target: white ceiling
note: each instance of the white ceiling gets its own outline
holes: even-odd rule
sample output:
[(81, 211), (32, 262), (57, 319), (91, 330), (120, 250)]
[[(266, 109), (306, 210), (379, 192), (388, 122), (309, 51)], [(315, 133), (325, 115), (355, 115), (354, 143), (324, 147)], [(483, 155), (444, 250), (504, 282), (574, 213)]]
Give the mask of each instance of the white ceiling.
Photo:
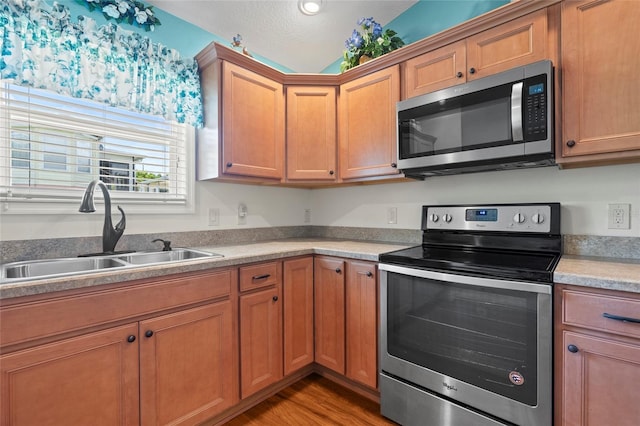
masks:
[(238, 33), (243, 37), (243, 44), (249, 51), (300, 73), (314, 73), (319, 72), (342, 57), (345, 41), (357, 26), (357, 20), (362, 17), (373, 17), (375, 21), (384, 26), (417, 2), (417, 0), (324, 0), (324, 7), (316, 16), (306, 16), (299, 11), (296, 0), (146, 0), (152, 5), (229, 41)]

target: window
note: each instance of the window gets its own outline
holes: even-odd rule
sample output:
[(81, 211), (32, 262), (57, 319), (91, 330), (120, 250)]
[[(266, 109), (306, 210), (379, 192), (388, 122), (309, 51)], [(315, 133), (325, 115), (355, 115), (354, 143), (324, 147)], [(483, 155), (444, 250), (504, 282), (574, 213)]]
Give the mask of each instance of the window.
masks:
[(21, 87), (2, 80), (0, 87), (0, 198), (11, 211), (11, 204), (36, 200), (44, 202), (78, 201), (90, 181), (98, 179), (106, 183), (113, 200), (120, 204), (145, 204), (189, 205), (190, 191), (189, 178), (193, 176), (189, 161), (194, 131), (191, 126), (170, 122), (163, 118), (111, 107), (95, 102), (58, 95), (47, 91)]

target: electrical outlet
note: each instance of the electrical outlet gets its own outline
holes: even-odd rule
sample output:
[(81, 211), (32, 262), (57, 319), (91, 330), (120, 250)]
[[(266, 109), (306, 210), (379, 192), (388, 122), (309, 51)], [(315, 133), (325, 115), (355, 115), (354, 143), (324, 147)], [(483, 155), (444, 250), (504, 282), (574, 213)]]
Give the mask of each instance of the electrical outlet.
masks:
[(220, 210), (217, 208), (209, 208), (209, 215), (208, 220), (209, 226), (219, 226), (220, 224)]
[(395, 207), (389, 207), (387, 210), (387, 223), (390, 224), (397, 224), (397, 208)]
[(609, 204), (608, 209), (608, 229), (630, 229), (630, 204)]
[(308, 208), (304, 210), (304, 223), (311, 223), (311, 209)]

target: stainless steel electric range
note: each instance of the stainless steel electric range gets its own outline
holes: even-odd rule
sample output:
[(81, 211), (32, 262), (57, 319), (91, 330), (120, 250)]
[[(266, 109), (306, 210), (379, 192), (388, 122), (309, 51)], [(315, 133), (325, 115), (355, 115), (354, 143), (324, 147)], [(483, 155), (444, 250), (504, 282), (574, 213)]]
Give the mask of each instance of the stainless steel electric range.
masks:
[(380, 255), (381, 298), (380, 373), (381, 410), (383, 415), (404, 425), (453, 426), (509, 425), (538, 426), (552, 425), (552, 274), (561, 254), (560, 206), (557, 202), (529, 204), (457, 205), (424, 206), (422, 210), (423, 245)]

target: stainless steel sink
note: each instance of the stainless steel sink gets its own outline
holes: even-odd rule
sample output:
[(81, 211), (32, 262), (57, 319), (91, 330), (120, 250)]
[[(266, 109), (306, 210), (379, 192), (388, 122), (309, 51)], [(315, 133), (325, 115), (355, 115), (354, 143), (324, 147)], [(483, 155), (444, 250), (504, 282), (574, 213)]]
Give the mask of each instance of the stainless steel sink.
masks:
[(183, 248), (178, 248), (170, 251), (148, 252), (136, 252), (119, 257), (117, 258), (133, 265), (145, 265), (149, 264), (173, 262), (177, 261), (198, 259), (201, 258), (222, 257), (222, 255), (198, 250)]
[(206, 258), (223, 257), (222, 255), (188, 248), (178, 248), (168, 251), (134, 252), (126, 255), (98, 256), (26, 261), (16, 262), (0, 265), (0, 284), (31, 279), (41, 279), (69, 275), (75, 275), (101, 271), (106, 269), (138, 267), (143, 265), (160, 264)]
[(0, 277), (8, 279), (33, 278), (54, 276), (87, 272), (122, 267), (127, 267), (126, 263), (119, 259), (110, 257), (93, 257), (89, 258), (70, 258), (15, 262), (10, 264), (2, 265), (1, 273)]

